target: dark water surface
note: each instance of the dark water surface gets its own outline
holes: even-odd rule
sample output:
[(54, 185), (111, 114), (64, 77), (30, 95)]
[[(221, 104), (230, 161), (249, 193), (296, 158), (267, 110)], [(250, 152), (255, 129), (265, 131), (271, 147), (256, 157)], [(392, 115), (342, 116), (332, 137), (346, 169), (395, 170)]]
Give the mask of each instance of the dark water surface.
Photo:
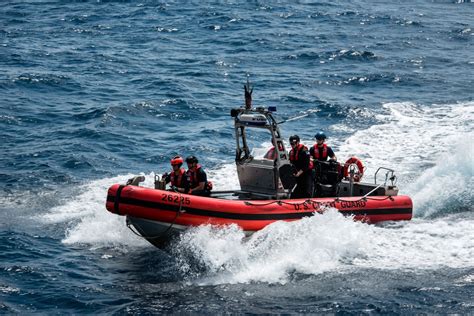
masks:
[[(177, 312), (220, 313), (474, 313), (473, 147), (474, 131), (474, 4), (469, 1), (380, 1), (216, 2), (72, 2), (23, 1), (2, 4), (0, 17), (0, 313), (76, 314), (109, 313), (153, 314)], [(235, 143), (229, 109), (243, 105), (243, 86), (248, 74), (254, 86), (254, 105), (277, 105), (279, 118), (301, 117), (281, 125), (285, 138), (297, 132), (308, 145), (316, 131), (323, 128), (340, 161), (357, 154), (367, 165), (370, 176), (380, 165), (396, 168), (401, 192), (414, 198), (415, 214), (413, 222), (366, 226), (332, 212), (295, 223), (278, 223), (245, 241), (239, 228), (197, 228), (186, 233), (168, 253), (156, 249), (129, 232), (123, 219), (104, 210), (107, 187), (142, 172), (151, 186), (153, 174), (167, 171), (170, 156), (196, 154), (219, 190), (238, 187), (233, 161)], [(262, 151), (270, 145), (268, 139), (258, 134), (250, 140)]]

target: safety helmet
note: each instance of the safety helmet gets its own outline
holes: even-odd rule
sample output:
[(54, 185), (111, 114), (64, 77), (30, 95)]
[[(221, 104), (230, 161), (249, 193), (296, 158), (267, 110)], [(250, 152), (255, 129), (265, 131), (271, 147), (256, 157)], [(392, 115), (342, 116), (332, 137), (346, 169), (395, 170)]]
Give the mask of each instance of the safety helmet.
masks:
[(192, 156), (188, 156), (186, 159), (186, 163), (198, 163), (198, 159), (195, 156), (191, 155)]
[(292, 135), (291, 137), (290, 135), (289, 142), (291, 143), (295, 141), (299, 142), (300, 141), (300, 137), (297, 135)]
[(320, 131), (316, 133), (315, 136), (316, 140), (325, 140), (327, 138), (324, 132)]
[(176, 156), (172, 158), (170, 162), (172, 166), (173, 165), (182, 165), (184, 161), (182, 157), (180, 156)]

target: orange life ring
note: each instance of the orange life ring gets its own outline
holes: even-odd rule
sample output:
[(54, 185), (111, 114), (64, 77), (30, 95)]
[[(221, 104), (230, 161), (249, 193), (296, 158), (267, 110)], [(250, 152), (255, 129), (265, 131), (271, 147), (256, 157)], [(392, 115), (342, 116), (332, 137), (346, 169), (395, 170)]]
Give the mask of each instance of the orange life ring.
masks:
[(354, 181), (359, 183), (363, 176), (364, 172), (364, 166), (361, 160), (360, 160), (356, 157), (351, 157), (346, 161), (344, 165), (343, 172), (344, 177), (349, 177), (349, 166), (353, 164), (357, 165), (358, 170), (359, 171), (355, 173), (354, 177)]

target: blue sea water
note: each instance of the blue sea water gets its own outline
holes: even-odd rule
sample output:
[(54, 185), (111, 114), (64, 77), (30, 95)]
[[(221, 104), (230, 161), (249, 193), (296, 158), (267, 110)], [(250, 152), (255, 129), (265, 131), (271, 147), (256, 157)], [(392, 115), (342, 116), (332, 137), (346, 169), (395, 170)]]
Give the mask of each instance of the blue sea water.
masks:
[[(350, 1), (140, 1), (12, 1), (1, 4), (0, 16), (0, 314), (80, 314), (243, 313), (474, 314), (473, 144), (474, 134), (474, 4), (470, 1)], [(167, 172), (171, 156), (196, 154), (218, 190), (238, 187), (233, 163), (235, 142), (230, 109), (243, 106), (243, 85), (249, 76), (254, 88), (254, 105), (277, 106), (279, 119), (297, 118), (281, 125), (285, 138), (296, 132), (309, 145), (316, 130), (324, 130), (340, 161), (357, 154), (368, 167), (368, 179), (379, 165), (396, 168), (400, 190), (414, 199), (414, 218), (411, 222), (376, 225), (359, 224), (332, 212), (293, 223), (276, 223), (246, 240), (238, 228), (199, 227), (186, 232), (167, 253), (134, 236), (125, 226), (124, 218), (105, 211), (106, 188), (135, 174), (145, 174), (149, 186), (155, 173)], [(265, 137), (256, 134), (251, 141), (262, 151), (271, 144)]]

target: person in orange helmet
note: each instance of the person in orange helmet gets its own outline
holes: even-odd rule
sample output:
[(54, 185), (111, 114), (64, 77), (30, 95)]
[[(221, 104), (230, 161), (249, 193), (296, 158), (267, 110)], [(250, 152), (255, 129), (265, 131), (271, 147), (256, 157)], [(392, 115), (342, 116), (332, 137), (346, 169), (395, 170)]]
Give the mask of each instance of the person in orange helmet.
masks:
[(185, 170), (182, 166), (184, 162), (183, 158), (180, 156), (174, 156), (170, 162), (173, 169), (170, 174), (164, 174), (163, 177), (166, 183), (170, 183), (170, 190), (177, 192), (183, 193), (187, 193), (189, 190), (189, 183), (187, 175)]

